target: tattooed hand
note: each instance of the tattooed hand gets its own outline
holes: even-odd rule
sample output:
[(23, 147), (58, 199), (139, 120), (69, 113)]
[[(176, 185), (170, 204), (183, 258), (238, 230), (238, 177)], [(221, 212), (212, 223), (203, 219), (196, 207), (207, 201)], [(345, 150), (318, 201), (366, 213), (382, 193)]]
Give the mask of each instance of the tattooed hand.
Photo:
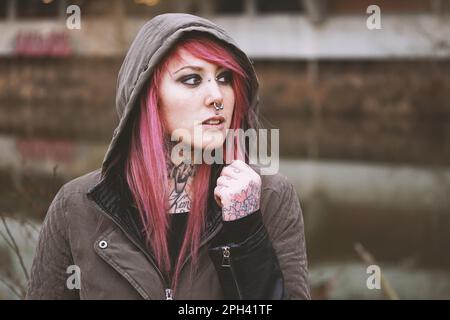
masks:
[(261, 178), (255, 171), (244, 162), (240, 160), (234, 160), (231, 164), (223, 168), (220, 176), (217, 180), (217, 185), (214, 191), (215, 199), (222, 208), (222, 217), (224, 221), (230, 221), (245, 217), (250, 214), (259, 209), (260, 205), (261, 183)]

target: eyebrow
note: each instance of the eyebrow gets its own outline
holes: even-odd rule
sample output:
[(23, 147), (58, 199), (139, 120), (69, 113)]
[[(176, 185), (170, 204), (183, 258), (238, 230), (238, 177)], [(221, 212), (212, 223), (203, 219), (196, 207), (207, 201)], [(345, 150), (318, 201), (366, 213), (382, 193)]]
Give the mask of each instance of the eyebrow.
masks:
[[(189, 66), (185, 66), (179, 69), (172, 74), (173, 75), (174, 75), (180, 71), (184, 69), (188, 69), (187, 68), (199, 71), (203, 70), (203, 68), (199, 66), (196, 66), (192, 65), (193, 66), (188, 65)], [(219, 66), (219, 70), (222, 69), (226, 69), (226, 68)]]
[(189, 66), (185, 66), (179, 69), (172, 74), (175, 74), (184, 69), (188, 69), (187, 68), (199, 71), (202, 70), (203, 70), (203, 68), (198, 66), (191, 66), (187, 65)]

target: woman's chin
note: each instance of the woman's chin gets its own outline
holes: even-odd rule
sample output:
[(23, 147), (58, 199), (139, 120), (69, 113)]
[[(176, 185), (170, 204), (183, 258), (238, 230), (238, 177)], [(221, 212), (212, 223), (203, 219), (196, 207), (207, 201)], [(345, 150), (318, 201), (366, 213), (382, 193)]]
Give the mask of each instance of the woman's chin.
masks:
[(225, 139), (224, 135), (222, 131), (218, 131), (213, 133), (213, 132), (206, 134), (203, 135), (202, 142), (202, 149), (206, 150), (210, 150), (215, 149), (222, 147), (223, 143), (224, 143)]

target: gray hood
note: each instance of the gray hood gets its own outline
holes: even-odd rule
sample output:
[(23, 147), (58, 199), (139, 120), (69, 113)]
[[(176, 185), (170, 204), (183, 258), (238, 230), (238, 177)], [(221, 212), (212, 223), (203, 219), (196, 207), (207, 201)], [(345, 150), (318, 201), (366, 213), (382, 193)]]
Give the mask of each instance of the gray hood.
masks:
[(250, 86), (249, 98), (251, 111), (250, 120), (258, 114), (258, 80), (252, 65), (253, 63), (242, 50), (238, 48), (234, 41), (222, 28), (208, 20), (189, 14), (170, 13), (157, 16), (150, 20), (142, 27), (128, 50), (118, 76), (116, 98), (116, 108), (120, 121), (115, 131), (102, 164), (102, 172), (104, 172), (114, 153), (120, 151), (118, 147), (119, 142), (125, 131), (131, 115), (142, 90), (148, 81), (154, 69), (178, 40), (187, 33), (193, 31), (206, 33), (213, 36), (222, 41), (230, 47), (243, 66), (250, 78)]

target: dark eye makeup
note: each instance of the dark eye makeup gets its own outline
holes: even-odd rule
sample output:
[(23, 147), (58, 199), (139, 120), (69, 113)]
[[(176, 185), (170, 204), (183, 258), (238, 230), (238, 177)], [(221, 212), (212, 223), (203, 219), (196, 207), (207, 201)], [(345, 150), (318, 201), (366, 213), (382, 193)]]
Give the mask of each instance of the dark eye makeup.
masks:
[(181, 77), (179, 80), (181, 82), (188, 85), (193, 86), (200, 84), (201, 78), (199, 75), (193, 74), (189, 74), (189, 75)]
[[(220, 82), (227, 84), (231, 83), (232, 79), (232, 72), (229, 70), (222, 72), (216, 79)], [(220, 80), (221, 79), (223, 80)]]
[[(178, 81), (189, 86), (194, 87), (200, 84), (200, 83), (202, 79), (198, 74), (188, 74), (190, 75), (182, 76)], [(222, 84), (230, 84), (232, 80), (232, 72), (229, 70), (227, 70), (222, 72), (216, 77), (216, 81), (217, 81)]]

